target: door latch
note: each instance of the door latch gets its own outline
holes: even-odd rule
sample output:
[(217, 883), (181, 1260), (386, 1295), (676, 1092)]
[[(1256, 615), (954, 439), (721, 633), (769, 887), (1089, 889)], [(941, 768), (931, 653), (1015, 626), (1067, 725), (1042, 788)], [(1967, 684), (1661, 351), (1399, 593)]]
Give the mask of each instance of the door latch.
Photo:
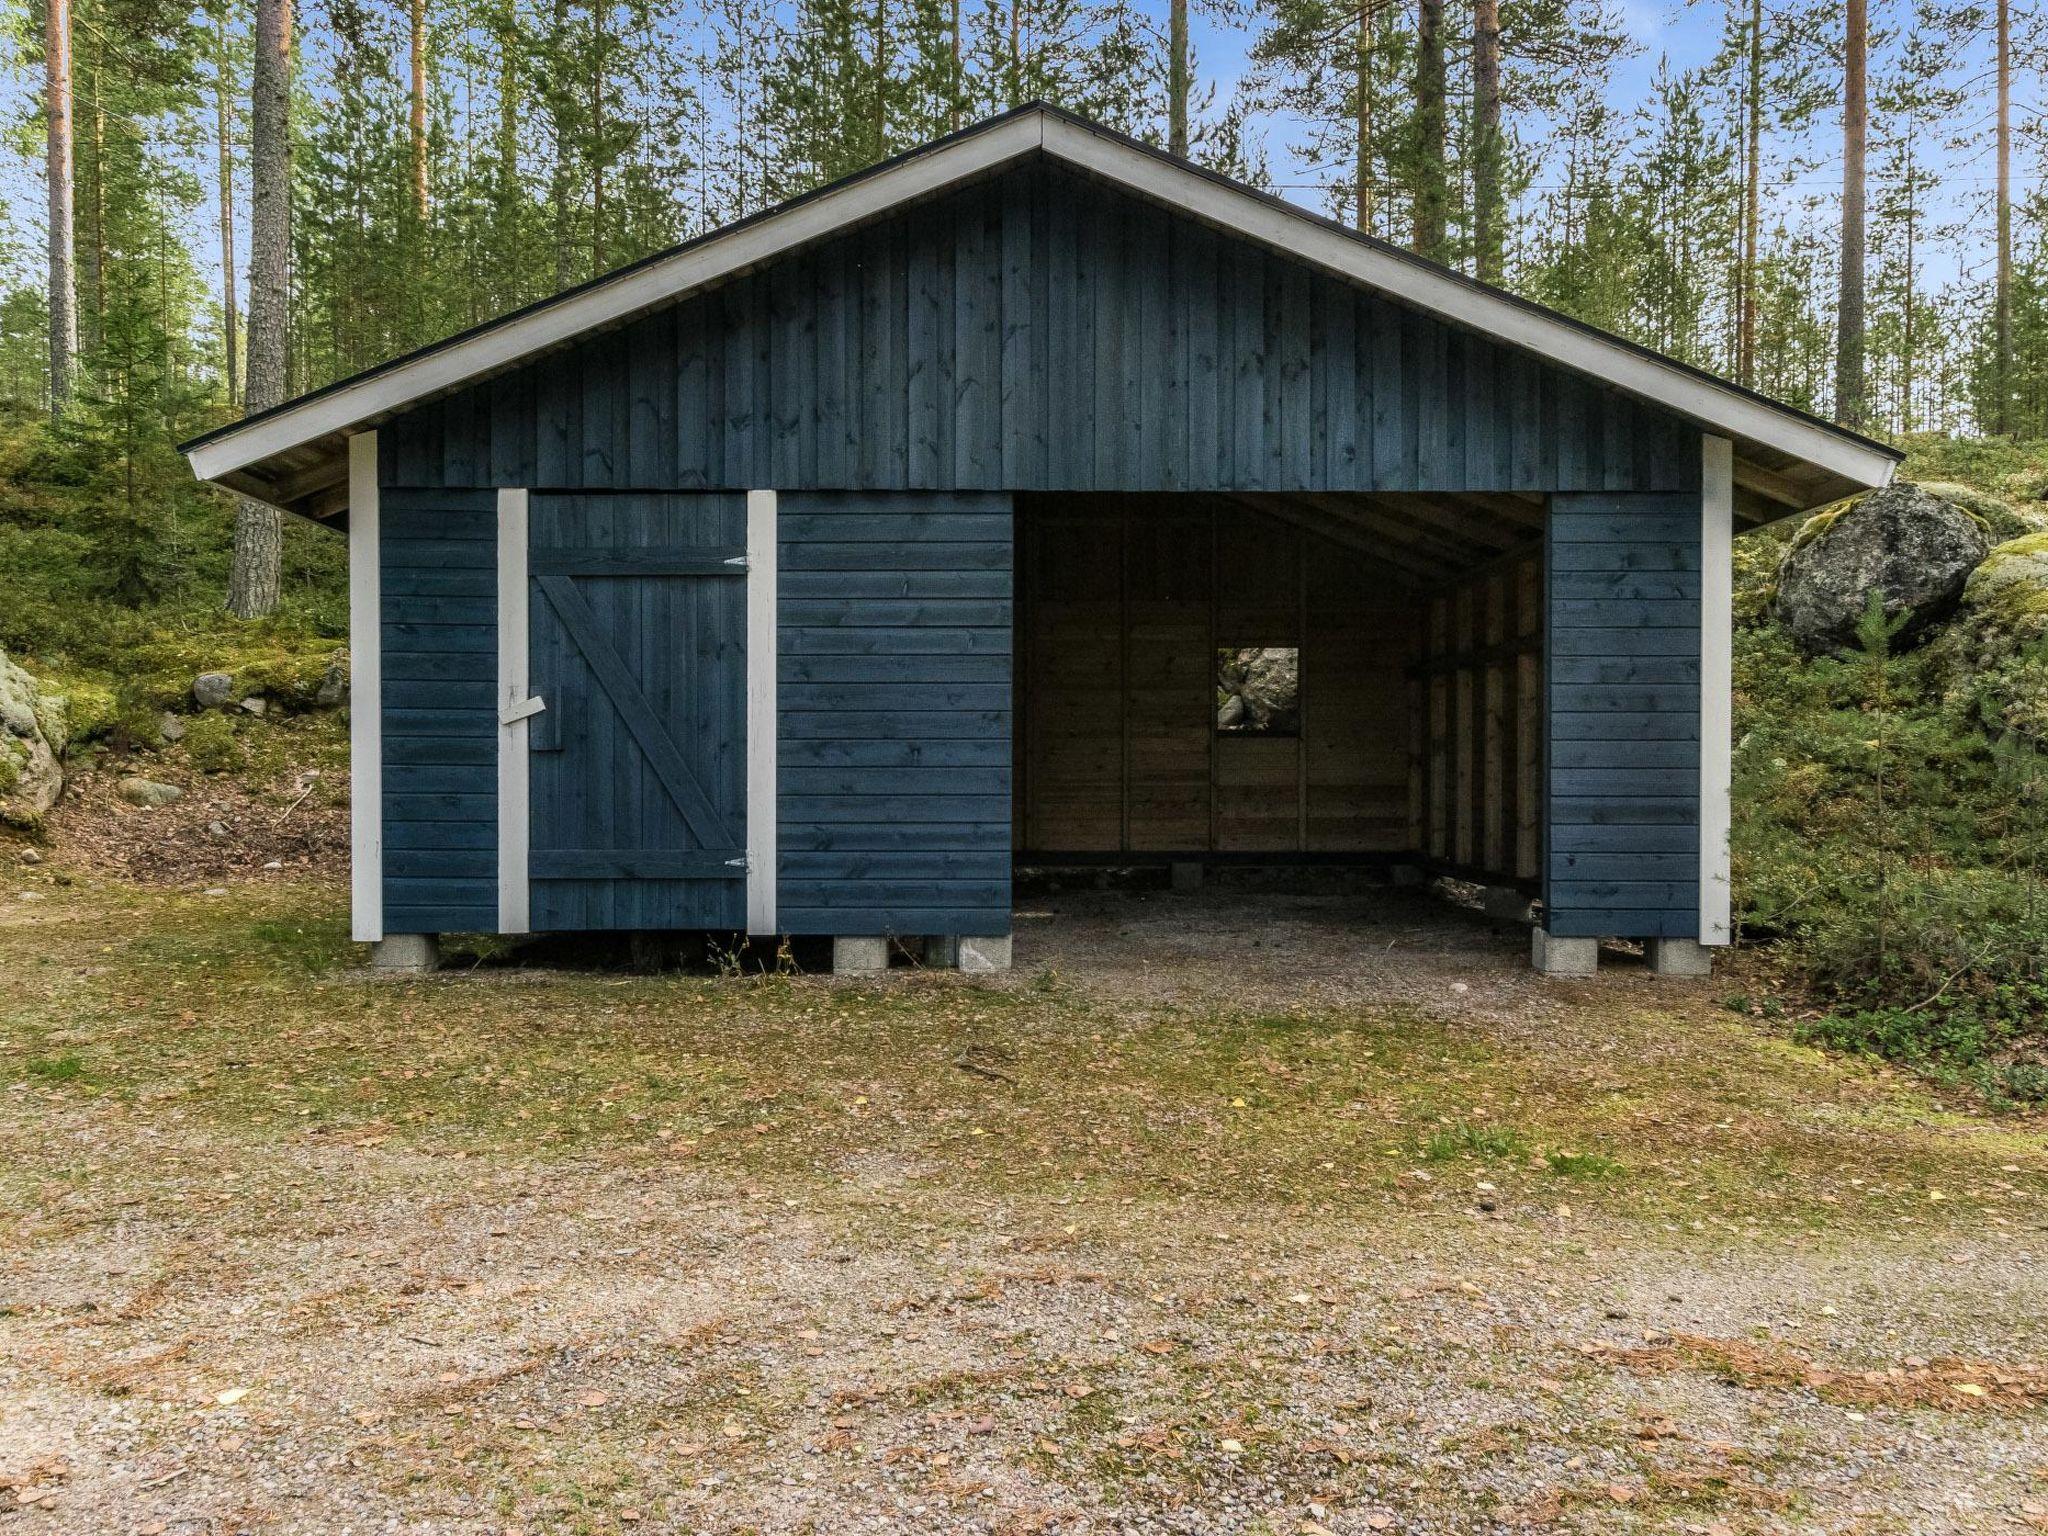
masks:
[(533, 695), (521, 702), (502, 708), (499, 715), (500, 724), (508, 726), (543, 712), (546, 707), (544, 700), (538, 695)]

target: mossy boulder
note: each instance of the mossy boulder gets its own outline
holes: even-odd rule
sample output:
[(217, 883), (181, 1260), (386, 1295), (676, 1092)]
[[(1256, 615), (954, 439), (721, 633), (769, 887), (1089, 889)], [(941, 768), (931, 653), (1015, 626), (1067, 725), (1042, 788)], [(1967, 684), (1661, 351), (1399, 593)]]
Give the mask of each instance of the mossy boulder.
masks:
[(1913, 483), (1900, 483), (1815, 514), (1794, 539), (1779, 568), (1774, 610), (1779, 623), (1809, 655), (1851, 648), (1872, 592), (1879, 594), (1887, 617), (1905, 617), (1897, 643), (1912, 644), (1956, 609), (1970, 574), (1986, 556), (1991, 545), (1981, 518)]
[(42, 691), (35, 678), (0, 652), (0, 822), (31, 827), (53, 806), (63, 787), (61, 756), (69, 734), (62, 698)]
[(2038, 516), (2027, 513), (1999, 495), (1956, 482), (1944, 481), (1920, 481), (1920, 487), (1932, 495), (1962, 509), (1978, 521), (1993, 541), (2007, 540), (2040, 530), (2042, 524)]
[(1971, 574), (1965, 586), (1963, 601), (1975, 609), (1997, 609), (2007, 618), (2048, 620), (2048, 532), (2037, 532), (2008, 540), (1993, 547)]

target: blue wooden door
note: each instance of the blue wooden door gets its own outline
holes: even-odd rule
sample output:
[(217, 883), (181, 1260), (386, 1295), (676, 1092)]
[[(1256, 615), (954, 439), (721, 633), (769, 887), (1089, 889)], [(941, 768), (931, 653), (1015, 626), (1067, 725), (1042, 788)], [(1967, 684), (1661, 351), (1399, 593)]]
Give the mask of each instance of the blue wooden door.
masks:
[(530, 911), (533, 930), (743, 929), (746, 925), (745, 500), (743, 493), (648, 493), (557, 495), (535, 493), (529, 507), (529, 633), (532, 688), (546, 707), (530, 721)]

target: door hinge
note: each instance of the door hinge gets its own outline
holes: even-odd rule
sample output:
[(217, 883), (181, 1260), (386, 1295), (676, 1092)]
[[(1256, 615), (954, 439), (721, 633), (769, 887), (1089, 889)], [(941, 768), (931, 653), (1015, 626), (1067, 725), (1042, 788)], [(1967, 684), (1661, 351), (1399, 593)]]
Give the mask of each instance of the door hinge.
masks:
[(499, 716), (500, 724), (508, 726), (543, 712), (546, 706), (544, 701), (539, 695), (529, 697), (523, 701), (501, 709)]
[(722, 563), (725, 565), (744, 569), (750, 567), (750, 557), (744, 554), (726, 558)]
[(736, 868), (743, 870), (750, 870), (751, 866), (749, 855), (743, 855), (724, 861), (725, 867)]

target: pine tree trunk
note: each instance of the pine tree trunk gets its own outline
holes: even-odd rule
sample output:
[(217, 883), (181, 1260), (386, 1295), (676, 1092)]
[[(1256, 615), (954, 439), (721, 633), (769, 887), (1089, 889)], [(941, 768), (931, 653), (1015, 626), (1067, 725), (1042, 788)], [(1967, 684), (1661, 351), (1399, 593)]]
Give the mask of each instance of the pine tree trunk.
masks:
[(1188, 152), (1188, 116), (1190, 80), (1188, 0), (1171, 0), (1169, 19), (1169, 152), (1184, 159)]
[(1473, 69), (1473, 224), (1476, 274), (1481, 281), (1498, 284), (1503, 276), (1504, 212), (1502, 195), (1503, 147), (1500, 124), (1500, 21), (1498, 0), (1474, 0)]
[(2011, 46), (2009, 0), (1996, 0), (1996, 250), (1994, 284), (1993, 408), (1990, 429), (2000, 435), (2010, 435), (2013, 427), (2011, 410), (2013, 359), (2011, 156)]
[(70, 397), (78, 349), (74, 239), (74, 159), (70, 0), (48, 0), (45, 36), (47, 111), (49, 396), (52, 413), (59, 412)]
[(429, 175), (426, 47), (427, 43), (426, 0), (410, 0), (410, 134), (412, 197), (415, 216), (423, 223), (427, 220), (429, 205)]
[(509, 219), (516, 211), (519, 201), (519, 156), (521, 91), (518, 62), (519, 45), (516, 0), (505, 0), (500, 17), (497, 149), (501, 219)]
[(81, 325), (88, 346), (96, 349), (104, 338), (107, 307), (107, 225), (105, 192), (106, 176), (105, 132), (106, 120), (100, 70), (96, 64), (91, 73), (92, 123), (91, 227), (92, 231), (89, 253), (92, 302), (89, 328)]
[(1736, 380), (1745, 387), (1754, 386), (1759, 275), (1760, 205), (1763, 74), (1763, 0), (1751, 0), (1745, 91), (1745, 137), (1743, 226), (1739, 249), (1737, 345)]
[[(257, 0), (251, 119), (251, 163), (252, 171), (246, 401), (252, 414), (282, 403), (286, 393), (287, 307), (290, 231), (290, 86), (293, 19), (291, 0)], [(246, 501), (238, 507), (228, 595), (228, 609), (240, 618), (261, 617), (276, 609), (281, 583), (281, 515), (274, 509)]]
[(962, 126), (962, 111), (964, 103), (964, 79), (962, 57), (962, 24), (960, 0), (951, 0), (950, 13), (951, 78), (949, 96), (949, 128), (957, 132)]
[(223, 286), (222, 307), (225, 381), (230, 407), (241, 400), (233, 194), (233, 104), (230, 45), (227, 24), (224, 18), (218, 23), (216, 67), (216, 113), (219, 196), (219, 229)]
[(1375, 133), (1373, 101), (1376, 10), (1377, 0), (1361, 0), (1358, 11), (1356, 56), (1354, 214), (1356, 227), (1362, 232), (1372, 233), (1375, 209), (1374, 187)]
[[(567, 288), (573, 280), (574, 270), (570, 217), (572, 145), (568, 134), (567, 89), (559, 78), (553, 78), (543, 69), (541, 79), (553, 132), (555, 159), (551, 180), (551, 197), (556, 289)], [(559, 40), (566, 36), (568, 13), (567, 0), (553, 0), (549, 38)], [(742, 171), (740, 190), (741, 213), (747, 211), (744, 175)], [(743, 119), (737, 126), (744, 137), (749, 128)], [(745, 137), (740, 138), (740, 154), (745, 155)]]
[(1414, 95), (1416, 146), (1413, 171), (1411, 245), (1416, 252), (1434, 260), (1442, 255), (1447, 197), (1445, 149), (1446, 141), (1446, 86), (1443, 32), (1444, 0), (1419, 0)]
[(1866, 214), (1865, 159), (1867, 128), (1867, 0), (1846, 0), (1843, 138), (1843, 185), (1835, 389), (1837, 421), (1848, 427), (1861, 427), (1864, 415)]

